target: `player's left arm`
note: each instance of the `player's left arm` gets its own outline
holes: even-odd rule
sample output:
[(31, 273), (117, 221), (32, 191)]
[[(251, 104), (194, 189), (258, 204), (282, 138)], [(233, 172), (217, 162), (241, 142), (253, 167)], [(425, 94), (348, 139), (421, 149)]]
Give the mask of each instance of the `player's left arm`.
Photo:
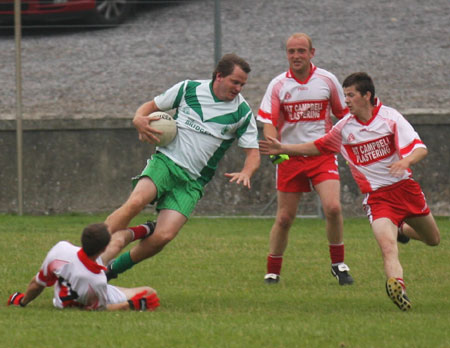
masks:
[(269, 136), (266, 140), (260, 140), (259, 142), (260, 150), (261, 154), (268, 155), (286, 154), (292, 156), (313, 156), (320, 155), (321, 153), (316, 145), (312, 142), (300, 144), (284, 144), (280, 143), (277, 139)]
[(129, 310), (130, 310), (130, 306), (129, 306), (128, 302), (121, 302), (123, 303), (109, 304), (107, 305), (106, 310), (109, 311)]
[(259, 167), (260, 165), (260, 158), (259, 149), (255, 148), (243, 148), (246, 154), (246, 157), (243, 168), (240, 172), (229, 173), (225, 173), (226, 177), (230, 178), (229, 182), (235, 182), (238, 184), (242, 184), (250, 189), (251, 187), (250, 179)]
[(428, 153), (427, 149), (423, 147), (419, 147), (412, 151), (408, 156), (404, 157), (398, 161), (395, 162), (391, 165), (389, 167), (390, 174), (396, 177), (400, 177), (407, 170), (413, 165), (425, 158)]
[(390, 174), (397, 177), (402, 176), (405, 172), (405, 170), (409, 170), (411, 166), (420, 161), (427, 155), (428, 151), (425, 144), (421, 140), (419, 135), (408, 121), (400, 114), (395, 110), (391, 110), (394, 116), (397, 116), (394, 129), (395, 141), (399, 148), (398, 149), (401, 159), (395, 162), (389, 166)]
[[(156, 309), (160, 305), (158, 296), (155, 291), (150, 291), (144, 290), (138, 293), (137, 293), (132, 297), (125, 302), (114, 304), (108, 304), (106, 308), (109, 311), (125, 310), (148, 311), (152, 311)], [(127, 291), (134, 289), (126, 289)]]

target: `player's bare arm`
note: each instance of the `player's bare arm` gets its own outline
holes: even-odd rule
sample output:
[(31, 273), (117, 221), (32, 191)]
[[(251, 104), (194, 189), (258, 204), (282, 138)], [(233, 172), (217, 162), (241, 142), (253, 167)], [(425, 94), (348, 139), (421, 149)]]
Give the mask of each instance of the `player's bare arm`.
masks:
[(266, 140), (260, 140), (259, 145), (261, 154), (268, 155), (286, 154), (294, 156), (298, 155), (313, 156), (320, 155), (321, 153), (318, 149), (313, 142), (306, 143), (300, 144), (282, 144), (275, 138), (269, 136)]
[(225, 174), (226, 177), (230, 178), (229, 182), (235, 182), (238, 184), (242, 184), (250, 189), (251, 185), (250, 179), (259, 167), (260, 163), (260, 155), (258, 149), (246, 148), (242, 150), (244, 150), (246, 154), (246, 159), (243, 167), (241, 171), (242, 172), (226, 173)]
[(278, 131), (276, 127), (273, 124), (269, 123), (265, 123), (263, 127), (263, 133), (266, 140), (269, 137), (277, 138), (278, 140)]
[[(106, 309), (109, 311), (127, 310), (148, 311), (148, 310), (152, 311), (159, 307), (159, 299), (156, 293), (153, 289), (146, 287), (142, 287), (138, 288), (118, 288), (127, 295), (128, 300), (127, 301), (115, 304), (107, 304)], [(141, 288), (143, 291), (138, 292)], [(130, 293), (134, 296), (129, 295)]]
[(36, 280), (36, 276), (34, 276), (30, 282), (24, 297), (21, 302), (22, 302), (22, 305), (26, 305), (40, 295), (45, 288), (45, 287), (39, 284)]
[(145, 103), (138, 108), (133, 119), (133, 123), (139, 134), (139, 140), (152, 144), (156, 144), (160, 141), (156, 134), (162, 134), (162, 132), (152, 128), (149, 124), (151, 120), (155, 120), (160, 117), (153, 117), (149, 118), (148, 115), (156, 111), (161, 111), (153, 100)]
[(399, 177), (403, 175), (404, 171), (410, 168), (413, 164), (417, 163), (423, 159), (428, 154), (428, 150), (425, 148), (416, 148), (410, 155), (405, 157), (389, 166), (389, 170), (392, 175), (396, 177)]

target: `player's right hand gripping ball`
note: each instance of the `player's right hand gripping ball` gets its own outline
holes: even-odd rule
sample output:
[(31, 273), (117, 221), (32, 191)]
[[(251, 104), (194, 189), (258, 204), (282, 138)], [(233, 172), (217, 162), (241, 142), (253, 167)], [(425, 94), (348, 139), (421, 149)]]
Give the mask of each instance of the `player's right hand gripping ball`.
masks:
[(163, 134), (156, 134), (160, 141), (156, 146), (166, 146), (171, 143), (174, 139), (177, 133), (177, 128), (176, 121), (172, 117), (172, 116), (167, 113), (160, 111), (152, 113), (147, 117), (152, 117), (156, 116), (161, 118), (150, 122), (150, 126), (158, 130), (163, 132)]
[(9, 305), (25, 307), (26, 306), (22, 304), (21, 301), (24, 296), (24, 294), (19, 292), (16, 292), (11, 295), (10, 296), (7, 303), (8, 307)]
[(289, 160), (289, 156), (286, 154), (280, 154), (276, 155), (270, 155), (271, 162), (276, 165), (281, 163), (285, 161), (285, 160)]

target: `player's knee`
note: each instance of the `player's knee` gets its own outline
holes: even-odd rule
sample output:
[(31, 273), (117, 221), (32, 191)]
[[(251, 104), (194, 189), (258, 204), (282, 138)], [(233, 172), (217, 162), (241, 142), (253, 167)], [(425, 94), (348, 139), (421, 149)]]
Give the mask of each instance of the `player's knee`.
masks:
[(115, 248), (120, 250), (124, 248), (126, 246), (126, 242), (124, 238), (121, 236), (114, 236), (114, 238), (112, 238), (109, 244), (109, 248)]
[(296, 216), (292, 216), (289, 214), (279, 214), (276, 220), (277, 225), (283, 230), (289, 229), (291, 226), (295, 217)]
[(151, 242), (162, 249), (163, 247), (174, 239), (176, 235), (176, 233), (172, 233), (171, 231), (167, 230), (156, 229), (152, 237)]
[(391, 240), (393, 241), (383, 241), (380, 245), (381, 250), (383, 257), (384, 259), (393, 255), (397, 255), (398, 251), (397, 246), (397, 244), (395, 240)]
[(440, 235), (438, 234), (436, 235), (434, 235), (426, 241), (427, 243), (427, 245), (432, 246), (438, 246), (440, 243)]
[(341, 206), (339, 202), (334, 202), (323, 206), (323, 209), (325, 217), (331, 219), (339, 217), (342, 213), (342, 211)]

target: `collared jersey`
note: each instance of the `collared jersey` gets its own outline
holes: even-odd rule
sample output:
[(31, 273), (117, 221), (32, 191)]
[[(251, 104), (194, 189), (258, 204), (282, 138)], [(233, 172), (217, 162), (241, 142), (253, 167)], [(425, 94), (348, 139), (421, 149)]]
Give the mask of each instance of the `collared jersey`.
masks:
[(106, 268), (102, 266), (102, 262), (100, 257), (95, 262), (88, 258), (82, 249), (66, 241), (61, 241), (56, 244), (48, 253), (36, 277), (36, 281), (43, 286), (54, 286), (54, 292), (53, 303), (55, 307), (60, 308), (75, 306), (90, 309), (105, 309), (107, 302), (107, 283), (106, 276), (104, 272)]
[(412, 176), (411, 170), (405, 170), (402, 176), (394, 177), (389, 172), (390, 165), (404, 157), (409, 156), (416, 148), (426, 148), (418, 134), (404, 117), (394, 109), (383, 105), (377, 99), (377, 104), (373, 111), (372, 118), (366, 123), (361, 122), (355, 115), (349, 115), (341, 120), (324, 136), (314, 142), (322, 153), (333, 153), (340, 152), (347, 161), (353, 176), (362, 193), (368, 193), (383, 187), (391, 185)]
[(258, 148), (257, 131), (256, 121), (250, 107), (241, 94), (237, 96), (231, 101), (223, 101), (218, 99), (213, 92), (211, 80), (186, 80), (178, 83), (154, 99), (157, 106), (160, 110), (176, 109), (175, 118), (178, 130), (174, 141), (164, 147), (157, 147), (158, 151), (164, 154), (187, 171), (192, 178), (197, 180), (203, 185), (210, 181), (216, 170), (218, 163), (234, 140), (238, 138), (238, 146), (245, 148)]
[(311, 64), (310, 76), (304, 81), (298, 81), (290, 70), (275, 77), (269, 84), (260, 106), (257, 119), (264, 123), (272, 123), (278, 130), (281, 142), (288, 144), (306, 143), (317, 139), (325, 134), (332, 128), (332, 121), (330, 116), (331, 112), (339, 119), (348, 114), (348, 109), (345, 104), (343, 89), (334, 75), (326, 70), (318, 68)]

